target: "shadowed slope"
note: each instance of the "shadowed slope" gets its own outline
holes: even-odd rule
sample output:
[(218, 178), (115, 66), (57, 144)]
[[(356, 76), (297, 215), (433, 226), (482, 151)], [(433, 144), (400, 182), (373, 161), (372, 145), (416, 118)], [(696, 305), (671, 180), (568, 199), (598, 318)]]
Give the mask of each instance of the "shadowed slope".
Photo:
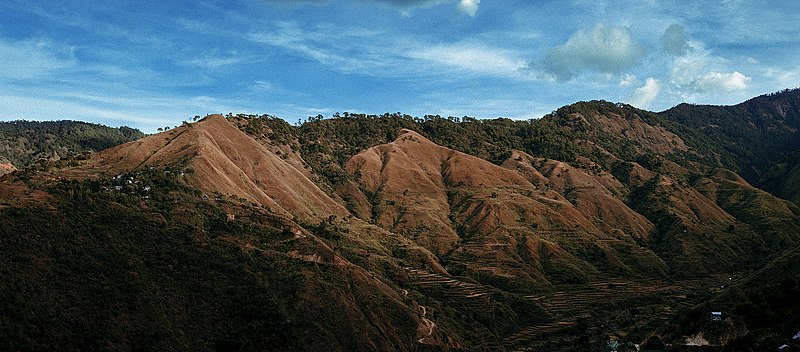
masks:
[(652, 223), (642, 215), (629, 208), (620, 198), (625, 197), (628, 192), (627, 188), (611, 175), (595, 164), (588, 161), (593, 167), (591, 173), (587, 170), (577, 168), (563, 162), (533, 157), (523, 152), (514, 151), (509, 159), (502, 163), (504, 167), (516, 170), (524, 175), (533, 182), (545, 185), (562, 195), (567, 199), (588, 219), (605, 232), (609, 233), (615, 230), (620, 230), (637, 238), (647, 239), (653, 229)]
[(0, 208), (0, 338), (0, 350), (103, 350), (214, 351), (408, 351), (413, 349), (418, 321), (415, 304), (405, 299), (401, 291), (388, 281), (343, 259), (311, 233), (291, 222), (259, 207), (224, 199), (206, 202), (198, 200), (193, 189), (163, 181), (178, 177), (149, 169), (137, 177), (155, 177), (151, 198), (125, 196), (109, 187), (91, 187), (97, 183), (110, 184), (112, 179), (57, 182), (48, 187), (47, 208), (36, 202), (17, 202), (25, 186), (7, 179), (0, 183), (0, 204), (11, 204)]

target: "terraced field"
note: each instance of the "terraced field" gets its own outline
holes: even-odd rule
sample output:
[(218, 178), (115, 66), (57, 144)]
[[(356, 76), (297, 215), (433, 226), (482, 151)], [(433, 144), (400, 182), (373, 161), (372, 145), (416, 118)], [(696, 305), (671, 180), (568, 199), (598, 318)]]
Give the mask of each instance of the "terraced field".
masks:
[[(492, 341), (492, 333), (479, 341), (471, 341), (476, 350), (501, 351), (559, 351), (565, 348), (592, 345), (602, 347), (609, 336), (614, 336), (622, 341), (637, 343), (641, 342), (639, 335), (646, 334), (649, 329), (665, 324), (670, 315), (690, 307), (687, 298), (713, 293), (718, 287), (731, 283), (728, 275), (720, 275), (713, 277), (684, 279), (673, 281), (651, 277), (616, 278), (584, 285), (567, 285), (556, 287), (553, 291), (533, 293), (520, 296), (541, 306), (549, 316), (549, 321), (521, 327), (517, 331)], [(419, 268), (406, 267), (415, 280), (414, 284), (419, 290), (442, 289), (450, 307), (472, 311), (492, 311), (491, 293), (501, 293), (515, 295), (490, 286), (469, 282), (465, 279), (438, 274)]]

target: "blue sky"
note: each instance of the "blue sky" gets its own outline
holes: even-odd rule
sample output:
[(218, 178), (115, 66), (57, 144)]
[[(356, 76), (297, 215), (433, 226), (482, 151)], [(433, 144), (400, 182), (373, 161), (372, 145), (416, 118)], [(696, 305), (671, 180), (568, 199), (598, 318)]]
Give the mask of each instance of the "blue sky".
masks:
[(800, 7), (799, 1), (708, 0), (704, 1), (604, 0), (525, 1), (507, 0), (322, 0), (158, 1), (29, 1), (4, 0), (0, 5), (0, 99), (4, 119), (77, 119), (115, 126), (128, 125), (148, 132), (208, 113), (265, 113), (282, 117), (293, 123), (308, 116), (341, 112), (431, 114), (484, 117), (537, 118), (561, 106), (582, 100), (603, 99), (659, 111), (683, 102), (710, 104), (733, 104), (761, 94), (800, 86), (800, 28), (796, 22)]

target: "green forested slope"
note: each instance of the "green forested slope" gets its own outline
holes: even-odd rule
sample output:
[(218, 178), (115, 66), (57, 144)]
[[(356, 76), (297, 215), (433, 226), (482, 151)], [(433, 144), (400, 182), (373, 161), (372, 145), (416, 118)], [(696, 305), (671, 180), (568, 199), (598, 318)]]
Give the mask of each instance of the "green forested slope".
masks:
[(21, 121), (0, 122), (0, 161), (4, 159), (19, 168), (27, 167), (38, 158), (52, 158), (56, 153), (59, 158), (63, 158), (80, 155), (85, 152), (99, 151), (126, 142), (140, 138), (145, 135), (141, 132), (128, 127), (113, 128), (97, 124), (74, 121), (54, 121), (40, 122), (19, 120)]

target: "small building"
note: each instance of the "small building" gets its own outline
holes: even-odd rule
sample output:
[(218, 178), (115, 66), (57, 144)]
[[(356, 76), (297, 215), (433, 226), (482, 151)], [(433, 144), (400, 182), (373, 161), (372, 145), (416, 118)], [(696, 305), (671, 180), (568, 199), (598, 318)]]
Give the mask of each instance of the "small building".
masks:
[(793, 340), (798, 341), (800, 341), (800, 331), (798, 331), (798, 332), (793, 338)]
[(612, 339), (613, 340), (609, 340), (604, 350), (606, 352), (617, 352), (621, 345), (619, 342), (619, 341)]
[(711, 320), (714, 321), (721, 321), (722, 319), (722, 312), (714, 311), (712, 312), (711, 313)]
[(784, 344), (778, 347), (779, 352), (780, 351), (788, 351), (790, 346), (786, 344)]

